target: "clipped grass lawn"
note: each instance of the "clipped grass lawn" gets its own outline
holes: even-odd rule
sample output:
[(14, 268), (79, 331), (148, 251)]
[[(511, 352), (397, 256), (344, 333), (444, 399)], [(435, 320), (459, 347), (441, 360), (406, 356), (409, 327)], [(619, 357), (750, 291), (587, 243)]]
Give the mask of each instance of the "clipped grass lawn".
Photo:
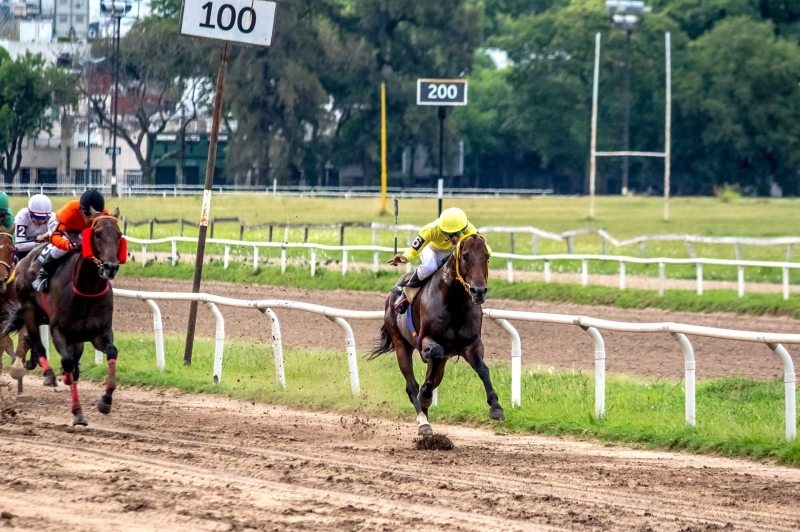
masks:
[[(533, 366), (524, 367), (521, 408), (510, 409), (510, 366), (501, 362), (490, 365), (492, 379), (508, 418), (501, 424), (490, 422), (482, 384), (471, 368), (462, 361), (448, 363), (444, 381), (439, 390), (439, 406), (431, 408), (431, 422), (488, 426), (502, 432), (531, 433), (634, 444), (647, 448), (660, 448), (774, 460), (787, 465), (800, 466), (800, 442), (784, 442), (783, 382), (756, 382), (739, 379), (723, 379), (697, 384), (697, 428), (687, 428), (684, 423), (684, 394), (681, 381), (634, 379), (612, 373), (607, 376), (607, 416), (600, 421), (593, 418), (594, 381), (592, 372), (564, 372)], [(284, 349), (287, 390), (281, 390), (276, 381), (271, 346), (252, 342), (227, 341), (222, 383), (212, 385), (213, 339), (197, 339), (192, 366), (183, 366), (183, 337), (166, 337), (166, 371), (159, 373), (156, 369), (152, 335), (118, 335), (117, 344), (120, 350), (118, 373), (121, 386), (132, 385), (148, 388), (174, 388), (193, 393), (212, 393), (243, 400), (338, 412), (360, 412), (407, 421), (409, 431), (416, 431), (413, 408), (405, 395), (403, 379), (391, 354), (372, 361), (358, 358), (362, 393), (358, 398), (351, 396), (346, 354), (338, 351)], [(105, 376), (105, 367), (95, 366), (89, 350), (82, 364), (84, 378), (100, 382)], [(119, 407), (124, 408), (124, 389), (118, 392)], [(422, 379), (423, 365), (417, 363), (418, 380)]]

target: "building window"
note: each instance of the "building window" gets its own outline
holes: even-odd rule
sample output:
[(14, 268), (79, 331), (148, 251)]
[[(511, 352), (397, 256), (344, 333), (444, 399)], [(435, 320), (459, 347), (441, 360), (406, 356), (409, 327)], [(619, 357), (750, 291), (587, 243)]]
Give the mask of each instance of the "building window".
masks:
[(68, 23), (68, 16), (66, 15), (59, 15), (59, 23), (66, 24), (64, 23)]
[(84, 16), (82, 15), (76, 15), (75, 18), (75, 23), (78, 24), (82, 24), (84, 21)]
[(79, 9), (81, 8), (81, 4), (80, 2), (76, 2), (74, 5), (74, 9), (78, 10)]

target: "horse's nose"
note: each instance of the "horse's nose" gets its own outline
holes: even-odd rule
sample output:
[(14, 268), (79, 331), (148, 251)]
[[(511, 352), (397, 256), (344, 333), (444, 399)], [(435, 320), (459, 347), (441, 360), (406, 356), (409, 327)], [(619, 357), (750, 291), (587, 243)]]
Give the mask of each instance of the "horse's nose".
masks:
[(470, 287), (469, 291), (476, 302), (481, 303), (485, 300), (487, 291), (487, 287)]
[(110, 264), (106, 264), (107, 271), (108, 273), (108, 277), (112, 279), (115, 277), (118, 272), (119, 268), (119, 264), (117, 263), (108, 263)]

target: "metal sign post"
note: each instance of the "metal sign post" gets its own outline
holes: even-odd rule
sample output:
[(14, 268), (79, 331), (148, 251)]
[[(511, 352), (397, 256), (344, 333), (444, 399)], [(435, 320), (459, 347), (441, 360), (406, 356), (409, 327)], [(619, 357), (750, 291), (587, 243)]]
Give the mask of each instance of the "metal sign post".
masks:
[(439, 167), (438, 196), (438, 216), (442, 211), (444, 148), (444, 123), (447, 116), (447, 106), (466, 106), (468, 101), (468, 85), (466, 79), (439, 80), (435, 79), (419, 79), (417, 85), (417, 105), (433, 105), (438, 106), (438, 115), (440, 128), (439, 143)]
[[(209, 143), (203, 199), (202, 204), (192, 292), (199, 293), (200, 289), (213, 183), (216, 165), (216, 159), (226, 71), (230, 55), (230, 42), (253, 45), (270, 46), (273, 38), (276, 3), (262, 0), (231, 0), (216, 6), (213, 1), (203, 3), (203, 0), (185, 0), (182, 7), (180, 26), (181, 34), (222, 41), (212, 120), (212, 127)], [(194, 300), (191, 304), (184, 356), (184, 365), (191, 365), (198, 303)]]

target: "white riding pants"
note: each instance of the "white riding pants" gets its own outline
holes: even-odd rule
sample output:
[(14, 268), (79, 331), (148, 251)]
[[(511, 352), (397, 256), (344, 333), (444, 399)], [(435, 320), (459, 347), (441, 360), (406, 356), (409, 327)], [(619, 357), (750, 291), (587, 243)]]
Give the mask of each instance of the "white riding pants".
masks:
[(422, 280), (426, 279), (435, 273), (448, 259), (452, 253), (452, 251), (442, 251), (435, 249), (429, 245), (424, 248), (420, 254), (420, 259), (421, 263), (417, 270), (418, 279)]

